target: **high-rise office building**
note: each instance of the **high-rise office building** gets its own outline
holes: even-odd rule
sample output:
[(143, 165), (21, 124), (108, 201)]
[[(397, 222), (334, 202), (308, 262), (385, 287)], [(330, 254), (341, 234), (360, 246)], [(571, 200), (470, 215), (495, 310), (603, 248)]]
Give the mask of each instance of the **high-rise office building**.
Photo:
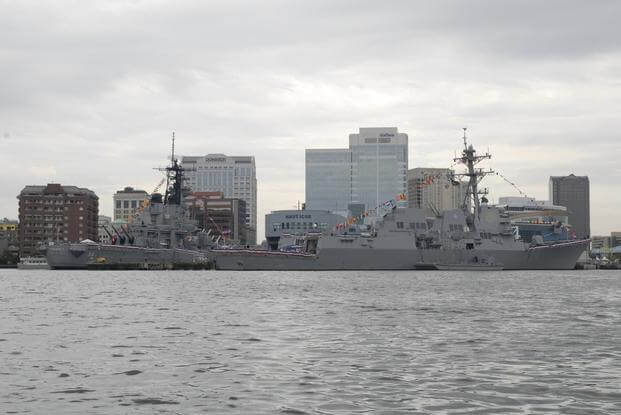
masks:
[(549, 199), (555, 205), (566, 206), (568, 213), (568, 222), (572, 226), (577, 238), (586, 238), (590, 237), (590, 188), (588, 176), (577, 176), (571, 174), (568, 176), (551, 176), (549, 180)]
[(256, 245), (257, 205), (257, 184), (255, 160), (253, 156), (227, 156), (223, 154), (209, 154), (205, 156), (184, 156), (181, 161), (182, 167), (186, 169), (185, 175), (193, 192), (206, 192), (221, 191), (226, 199), (239, 199), (244, 200), (246, 207), (245, 222), (248, 228), (247, 244)]
[(122, 190), (118, 190), (113, 196), (114, 216), (114, 221), (123, 221), (128, 222), (130, 219), (149, 197), (148, 193), (143, 190), (135, 189), (132, 187), (126, 187)]
[(346, 212), (349, 204), (364, 204), (366, 210), (372, 210), (386, 201), (397, 199), (399, 194), (407, 194), (408, 144), (408, 134), (400, 133), (396, 127), (386, 128), (360, 128), (358, 133), (349, 135), (349, 149), (310, 149), (306, 151), (306, 205), (308, 209), (326, 210), (342, 213)]
[(365, 204), (366, 209), (373, 209), (386, 201), (396, 199), (401, 194), (407, 194), (408, 160), (408, 134), (400, 133), (396, 127), (391, 128), (360, 128), (358, 134), (349, 134), (349, 144), (352, 155), (352, 202)]
[(305, 190), (306, 210), (325, 210), (335, 212), (347, 212), (348, 205), (351, 201), (351, 151), (347, 149), (306, 149), (305, 156), (305, 179), (306, 185)]
[(18, 194), (19, 204), (19, 228), (18, 232), (20, 256), (30, 256), (39, 254), (38, 245), (45, 242), (59, 240), (73, 242), (78, 242), (86, 239), (97, 240), (98, 210), (98, 197), (91, 190), (74, 186), (65, 186), (58, 184), (49, 184), (45, 186), (27, 186)]
[(453, 180), (453, 170), (446, 168), (415, 168), (408, 171), (408, 207), (413, 208), (431, 208), (440, 211), (460, 208), (464, 203), (470, 207), (470, 201), (466, 199), (468, 183)]

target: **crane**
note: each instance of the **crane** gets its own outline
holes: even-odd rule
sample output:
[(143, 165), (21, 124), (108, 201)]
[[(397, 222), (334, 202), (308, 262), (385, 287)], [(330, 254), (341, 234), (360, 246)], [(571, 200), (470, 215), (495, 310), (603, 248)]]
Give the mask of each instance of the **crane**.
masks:
[[(134, 214), (129, 217), (128, 220), (128, 224), (132, 223), (135, 218), (146, 209), (147, 205), (148, 207), (150, 203), (150, 196), (149, 194), (142, 202), (139, 207), (135, 210)], [(160, 181), (151, 193), (151, 195), (158, 192), (162, 185), (166, 182), (167, 178), (165, 175)]]

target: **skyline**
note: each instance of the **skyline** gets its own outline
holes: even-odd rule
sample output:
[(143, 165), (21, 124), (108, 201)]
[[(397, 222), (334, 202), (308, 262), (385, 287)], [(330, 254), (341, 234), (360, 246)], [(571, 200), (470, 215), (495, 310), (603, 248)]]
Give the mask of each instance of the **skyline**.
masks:
[[(255, 155), (258, 181), (258, 237), (262, 240), (265, 212), (291, 208), (304, 199), (304, 149), (345, 147), (348, 135), (361, 127), (396, 127), (410, 137), (409, 167), (449, 167), (455, 151), (460, 151), (462, 127), (468, 127), (468, 136), (478, 149), (490, 149), (493, 159), (485, 165), (502, 173), (533, 198), (547, 200), (549, 176), (574, 174), (591, 178), (591, 234), (598, 235), (621, 229), (621, 219), (615, 209), (621, 201), (621, 169), (615, 156), (621, 154), (619, 108), (621, 93), (621, 30), (614, 20), (621, 10), (617, 2), (515, 2), (499, 4), (493, 1), (416, 3), (392, 2), (390, 8), (371, 2), (263, 2), (260, 7), (250, 2), (180, 2), (117, 2), (40, 4), (3, 2), (0, 16), (1, 54), (4, 68), (0, 83), (0, 160), (9, 173), (1, 176), (0, 217), (17, 218), (17, 195), (25, 185), (55, 182), (89, 188), (100, 196), (101, 214), (112, 214), (112, 194), (128, 185), (151, 192), (161, 177), (152, 168), (166, 163), (172, 130), (177, 134), (177, 152), (181, 155), (226, 154), (230, 156)], [(519, 194), (495, 176), (486, 182), (493, 199)]]

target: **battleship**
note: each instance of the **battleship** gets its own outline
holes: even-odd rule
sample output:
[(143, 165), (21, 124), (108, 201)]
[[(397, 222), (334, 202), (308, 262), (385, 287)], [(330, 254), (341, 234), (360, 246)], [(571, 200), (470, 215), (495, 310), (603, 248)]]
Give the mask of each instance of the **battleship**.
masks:
[(109, 230), (104, 224), (104, 229), (110, 237), (111, 244), (101, 244), (87, 239), (77, 243), (52, 243), (46, 247), (47, 263), (51, 269), (199, 269), (210, 268), (212, 264), (209, 253), (213, 242), (208, 232), (204, 232), (190, 216), (183, 202), (184, 194), (188, 191), (184, 187), (184, 170), (180, 165), (174, 154), (174, 135), (173, 133), (171, 164), (161, 170), (165, 171), (166, 190), (164, 195), (154, 192), (128, 224), (117, 228), (111, 224)]
[[(465, 166), (467, 171), (458, 175), (467, 180), (466, 197), (459, 209), (441, 211), (431, 208), (398, 208), (394, 205), (376, 222), (366, 227), (350, 225), (342, 229), (334, 229), (330, 234), (306, 234), (295, 244), (300, 247), (296, 252), (268, 251), (241, 249), (213, 250), (215, 268), (223, 270), (418, 270), (422, 269), (445, 270), (552, 270), (573, 269), (579, 257), (589, 245), (590, 239), (571, 239), (546, 241), (539, 235), (526, 242), (520, 238), (518, 229), (512, 225), (509, 212), (503, 207), (489, 204), (484, 190), (479, 190), (479, 183), (490, 172), (474, 166), (484, 160), (492, 157), (489, 153), (478, 155), (472, 144), (468, 144), (464, 128), (463, 151), (454, 161)], [(564, 231), (560, 225), (557, 232)]]

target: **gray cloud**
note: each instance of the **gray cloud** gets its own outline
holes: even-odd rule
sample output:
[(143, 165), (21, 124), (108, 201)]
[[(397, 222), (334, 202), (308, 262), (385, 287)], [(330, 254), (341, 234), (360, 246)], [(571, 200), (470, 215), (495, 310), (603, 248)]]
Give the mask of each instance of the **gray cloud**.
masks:
[[(494, 151), (493, 165), (540, 197), (547, 197), (547, 176), (572, 172), (592, 176), (593, 230), (600, 233), (621, 228), (621, 219), (610, 216), (608, 207), (621, 202), (612, 190), (621, 176), (617, 166), (621, 72), (620, 31), (615, 18), (621, 14), (621, 4), (615, 1), (430, 1), (424, 2), (324, 1), (292, 2), (284, 1), (236, 1), (206, 2), (131, 1), (34, 3), (25, 1), (0, 3), (0, 160), (13, 174), (0, 176), (0, 216), (17, 216), (15, 197), (23, 185), (56, 181), (90, 187), (100, 195), (103, 212), (111, 212), (111, 194), (127, 184), (151, 189), (159, 179), (152, 167), (165, 162), (171, 130), (177, 131), (179, 151), (184, 154), (255, 154), (259, 178), (259, 213), (293, 206), (304, 194), (304, 147), (347, 146), (347, 134), (362, 126), (393, 125), (410, 134), (412, 147), (410, 165), (447, 165), (460, 143), (460, 127), (468, 125), (474, 142)], [(495, 195), (511, 194), (512, 188), (493, 180)]]

